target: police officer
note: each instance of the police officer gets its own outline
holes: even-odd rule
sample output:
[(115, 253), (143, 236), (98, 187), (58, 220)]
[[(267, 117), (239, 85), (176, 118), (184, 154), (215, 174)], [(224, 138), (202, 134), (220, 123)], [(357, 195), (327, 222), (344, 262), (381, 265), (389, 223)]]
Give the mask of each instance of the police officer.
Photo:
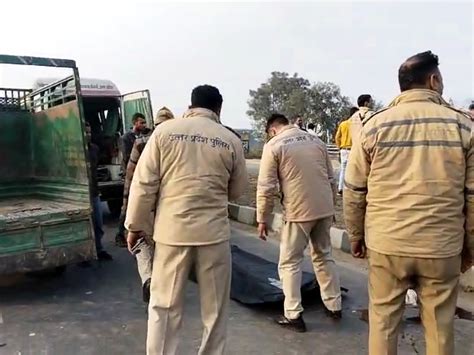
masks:
[(470, 121), (465, 115), (449, 106), (442, 98), (443, 84), (437, 56), (429, 51), (415, 55), (404, 61), (399, 70), (400, 94), (387, 109), (380, 111), (364, 122), (359, 144), (353, 146), (346, 174), (344, 197), (344, 215), (351, 242), (352, 252), (355, 257), (364, 257), (367, 247), (369, 264), (370, 331), (369, 338), (369, 354), (397, 354), (398, 329), (402, 317), (406, 291), (412, 285), (417, 292), (426, 340), (426, 353), (432, 355), (454, 355), (453, 323), (456, 305), (463, 246), (465, 267), (469, 267), (474, 244), (474, 149)]
[[(146, 118), (142, 113), (136, 112), (132, 117), (132, 128), (120, 138), (119, 145), (122, 157), (122, 171), (125, 178), (126, 174), (127, 166), (130, 157), (135, 140), (145, 134), (151, 131), (146, 127)], [(125, 235), (124, 219), (127, 206), (122, 204), (121, 215), (119, 221), (119, 226), (118, 231), (115, 238), (115, 244), (120, 247), (127, 247)]]
[(353, 112), (349, 120), (351, 139), (353, 144), (357, 142), (359, 137), (362, 126), (362, 122), (373, 114), (372, 108), (374, 103), (371, 94), (363, 94), (358, 97), (357, 103), (359, 107), (358, 111)]
[(286, 222), (281, 235), (279, 273), (285, 297), (284, 306), (284, 315), (276, 320), (279, 325), (288, 329), (299, 332), (305, 332), (306, 328), (302, 314), (303, 310), (300, 293), (302, 273), (301, 265), (306, 247), (310, 244), (314, 269), (321, 291), (321, 296), (329, 316), (336, 319), (341, 318), (341, 295), (339, 278), (332, 254), (329, 233), (334, 214), (334, 201), (336, 193), (336, 186), (332, 168), (325, 144), (318, 138), (290, 124), (287, 118), (280, 114), (273, 114), (267, 121), (266, 131), (270, 138), (263, 150), (257, 187), (257, 217), (259, 237), (265, 240), (267, 233), (267, 225), (273, 208), (276, 191), (279, 185), (283, 197), (282, 201), (285, 213), (284, 217)]
[[(133, 250), (137, 261), (138, 270), (142, 283), (143, 298), (144, 302), (149, 302), (154, 249), (154, 242), (150, 239), (150, 235), (143, 235), (142, 243)], [(150, 137), (152, 132), (145, 133), (145, 131), (141, 137), (136, 138), (128, 161), (124, 185), (124, 192), (122, 214), (124, 222), (128, 203), (128, 198), (130, 187), (137, 164), (142, 153)], [(166, 121), (175, 118), (173, 114), (167, 107), (163, 107), (158, 111), (154, 121), (154, 128)]]
[[(247, 174), (242, 145), (238, 137), (222, 125), (219, 118), (222, 104), (222, 97), (217, 88), (206, 85), (193, 89), (191, 100), (191, 108), (180, 118), (168, 121), (157, 127), (146, 145), (136, 168), (130, 191), (126, 223), (129, 248), (133, 248), (142, 233), (149, 234), (153, 229), (153, 237), (156, 244), (152, 275), (147, 340), (147, 354), (175, 354), (179, 343), (178, 331), (181, 325), (185, 287), (190, 271), (194, 267), (200, 290), (201, 310), (204, 331), (199, 354), (224, 354), (226, 342), (227, 309), (229, 301), (231, 276), (230, 231), (227, 208), (229, 199), (239, 198), (247, 186)], [(149, 213), (156, 208), (154, 227), (149, 224)]]

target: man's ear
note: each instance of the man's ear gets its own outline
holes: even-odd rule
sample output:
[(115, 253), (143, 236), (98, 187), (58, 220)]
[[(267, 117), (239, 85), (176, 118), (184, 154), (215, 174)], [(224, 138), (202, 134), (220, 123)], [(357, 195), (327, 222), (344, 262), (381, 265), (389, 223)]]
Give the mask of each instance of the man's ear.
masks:
[(428, 85), (430, 89), (436, 91), (436, 89), (438, 85), (438, 80), (437, 75), (433, 73), (429, 76), (429, 80)]
[(434, 73), (429, 76), (429, 88), (432, 90), (438, 92), (441, 96), (443, 93), (443, 84), (441, 75), (436, 73)]

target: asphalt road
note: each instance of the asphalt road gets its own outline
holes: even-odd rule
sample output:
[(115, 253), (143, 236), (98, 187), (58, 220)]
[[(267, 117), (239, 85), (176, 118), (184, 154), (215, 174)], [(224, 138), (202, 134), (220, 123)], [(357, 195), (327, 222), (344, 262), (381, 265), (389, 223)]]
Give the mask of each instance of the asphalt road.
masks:
[[(139, 280), (133, 258), (125, 250), (114, 247), (112, 243), (115, 226), (112, 222), (106, 229), (106, 246), (114, 257), (114, 262), (96, 263), (90, 269), (72, 265), (61, 277), (46, 279), (36, 279), (21, 275), (1, 280), (0, 297), (0, 355), (72, 355), (145, 354), (146, 308), (141, 300)], [(305, 301), (305, 317), (309, 329), (309, 333), (301, 334), (284, 331), (272, 323), (272, 318), (281, 312), (281, 305), (266, 307), (247, 307), (231, 301), (228, 337), (228, 354), (366, 354), (368, 324), (359, 319), (359, 310), (367, 306), (366, 275), (363, 263), (353, 262), (346, 255), (336, 253), (343, 286), (349, 289), (343, 300), (344, 320), (338, 324), (324, 317), (323, 307), (318, 296), (314, 295)], [(186, 301), (186, 313), (183, 324), (181, 354), (196, 354), (201, 336), (201, 329), (197, 286), (190, 282), (187, 290)], [(277, 241), (262, 242), (254, 237), (254, 230), (234, 223), (232, 233), (232, 242), (244, 249), (271, 260), (276, 260), (278, 253)], [(406, 322), (402, 326), (399, 349), (401, 354), (413, 354), (424, 353), (424, 344), (420, 325)], [(474, 321), (455, 320), (457, 354), (473, 354)], [(306, 260), (303, 268), (311, 272), (311, 264)], [(407, 314), (416, 315), (416, 310), (410, 309)]]

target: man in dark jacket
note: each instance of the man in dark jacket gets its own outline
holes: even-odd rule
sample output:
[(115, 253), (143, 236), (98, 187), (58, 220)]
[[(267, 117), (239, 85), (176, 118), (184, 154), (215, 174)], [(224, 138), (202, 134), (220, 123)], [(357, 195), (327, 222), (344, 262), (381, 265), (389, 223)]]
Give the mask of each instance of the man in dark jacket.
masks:
[(146, 128), (146, 120), (144, 115), (138, 112), (133, 115), (132, 120), (133, 128), (121, 137), (120, 147), (122, 155), (122, 168), (125, 176), (126, 169), (135, 140), (142, 135), (143, 132)]
[(90, 169), (90, 190), (93, 213), (93, 223), (96, 247), (97, 255), (99, 260), (109, 261), (113, 259), (112, 256), (105, 251), (102, 244), (102, 238), (104, 234), (103, 227), (103, 223), (101, 203), (99, 192), (97, 176), (97, 170), (99, 158), (99, 148), (91, 140), (91, 126), (86, 122), (86, 135), (88, 146)]
[[(127, 167), (134, 144), (137, 138), (141, 137), (147, 130), (145, 116), (138, 112), (133, 115), (132, 120), (133, 125), (132, 129), (123, 135), (120, 140), (120, 148), (122, 156), (122, 173), (124, 178), (126, 177)], [(125, 239), (125, 229), (123, 225), (125, 220), (124, 214), (122, 213), (119, 223), (119, 230), (116, 236), (115, 241), (116, 245), (124, 248), (128, 246)], [(122, 206), (122, 211), (125, 207), (126, 210), (126, 206)]]

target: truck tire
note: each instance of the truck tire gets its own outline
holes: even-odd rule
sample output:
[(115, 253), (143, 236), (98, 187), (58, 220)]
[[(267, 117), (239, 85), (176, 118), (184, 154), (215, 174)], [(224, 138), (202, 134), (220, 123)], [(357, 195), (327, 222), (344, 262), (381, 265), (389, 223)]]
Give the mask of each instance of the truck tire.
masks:
[(106, 202), (108, 203), (107, 204), (110, 212), (113, 217), (117, 217), (120, 215), (122, 206), (122, 201), (120, 200), (110, 200)]

